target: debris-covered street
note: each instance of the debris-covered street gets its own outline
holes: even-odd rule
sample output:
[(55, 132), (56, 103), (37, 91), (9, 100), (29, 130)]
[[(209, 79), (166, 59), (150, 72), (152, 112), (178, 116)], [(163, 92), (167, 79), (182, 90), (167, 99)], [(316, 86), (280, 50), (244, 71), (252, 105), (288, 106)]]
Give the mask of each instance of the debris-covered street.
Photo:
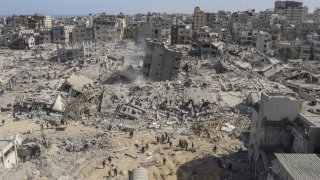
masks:
[[(63, 180), (82, 179), (98, 180), (102, 179), (127, 180), (247, 180), (280, 177), (280, 164), (289, 168), (285, 158), (303, 157), (298, 154), (310, 154), (303, 162), (308, 163), (308, 157), (320, 165), (320, 160), (315, 154), (320, 154), (319, 132), (320, 118), (320, 73), (319, 58), (320, 36), (313, 31), (299, 31), (301, 37), (305, 33), (306, 40), (286, 34), (288, 30), (297, 26), (279, 27), (285, 18), (268, 12), (257, 13), (253, 10), (232, 13), (223, 11), (215, 13), (205, 12), (196, 6), (192, 15), (157, 13), (131, 15), (111, 15), (104, 13), (80, 17), (53, 18), (39, 14), (28, 16), (12, 16), (0, 23), (0, 180), (22, 179), (26, 180), (51, 179)], [(286, 2), (276, 1), (275, 6), (278, 14)], [(302, 3), (292, 2), (290, 6), (302, 7)], [(295, 172), (301, 167), (289, 167)], [(259, 26), (277, 26), (265, 29)]]

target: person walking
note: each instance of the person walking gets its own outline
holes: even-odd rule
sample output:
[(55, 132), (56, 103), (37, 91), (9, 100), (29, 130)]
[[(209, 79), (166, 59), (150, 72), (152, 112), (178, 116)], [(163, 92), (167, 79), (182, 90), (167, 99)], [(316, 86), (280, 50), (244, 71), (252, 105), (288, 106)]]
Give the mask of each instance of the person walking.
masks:
[(103, 165), (103, 169), (105, 169), (106, 162), (107, 161), (103, 160), (102, 165)]
[(114, 168), (114, 176), (117, 176), (118, 172), (117, 168)]
[(112, 158), (111, 160), (111, 156), (108, 157), (109, 164), (111, 164)]

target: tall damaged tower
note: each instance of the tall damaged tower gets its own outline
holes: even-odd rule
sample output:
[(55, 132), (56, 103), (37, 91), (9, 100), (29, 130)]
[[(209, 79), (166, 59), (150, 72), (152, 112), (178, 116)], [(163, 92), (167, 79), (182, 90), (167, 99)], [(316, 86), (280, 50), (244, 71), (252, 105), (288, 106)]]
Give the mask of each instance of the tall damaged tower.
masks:
[(178, 51), (174, 49), (171, 49), (167, 46), (163, 44), (151, 42), (147, 42), (147, 46), (145, 52), (145, 57), (143, 67), (143, 76), (147, 79), (154, 81), (160, 81), (171, 80), (177, 77), (179, 70), (181, 62), (182, 56), (182, 52)]

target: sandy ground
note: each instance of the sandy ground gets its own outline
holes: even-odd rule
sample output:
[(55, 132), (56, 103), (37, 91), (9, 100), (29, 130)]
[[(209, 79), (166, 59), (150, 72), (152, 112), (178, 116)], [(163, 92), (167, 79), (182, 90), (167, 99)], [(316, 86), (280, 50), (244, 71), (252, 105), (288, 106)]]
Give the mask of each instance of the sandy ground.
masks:
[[(67, 162), (69, 157), (82, 157), (86, 159), (80, 164), (71, 166), (72, 172), (67, 176), (75, 177), (82, 179), (90, 179), (94, 180), (99, 179), (127, 179), (129, 171), (141, 166), (147, 168), (149, 175), (149, 179), (166, 180), (183, 180), (192, 177), (196, 179), (218, 179), (226, 170), (217, 166), (216, 157), (222, 156), (227, 153), (229, 153), (230, 147), (238, 146), (242, 143), (238, 140), (234, 140), (222, 141), (217, 144), (219, 147), (214, 155), (212, 149), (213, 145), (204, 138), (200, 138), (194, 135), (187, 136), (168, 134), (173, 144), (171, 149), (168, 143), (156, 143), (156, 137), (165, 134), (159, 130), (144, 130), (142, 131), (136, 131), (133, 138), (130, 138), (128, 133), (122, 132), (113, 133), (114, 138), (118, 141), (118, 147), (111, 151), (104, 149), (98, 149), (87, 152), (69, 152), (65, 154)], [(7, 118), (5, 124), (0, 127), (0, 135), (17, 134), (23, 134), (31, 129), (34, 134), (21, 135), (24, 137), (34, 137), (41, 138), (41, 134), (40, 125), (35, 123), (30, 120), (21, 120), (17, 121)], [(77, 136), (86, 133), (96, 133), (98, 130), (92, 127), (87, 127), (80, 124), (75, 125), (75, 122), (69, 122), (65, 131), (57, 131), (52, 128), (48, 129), (44, 128), (45, 135), (51, 139), (57, 139), (69, 136)], [(196, 151), (194, 153), (178, 147), (178, 139), (187, 140), (190, 148), (192, 142), (194, 142)], [(59, 154), (60, 149), (54, 144), (51, 147), (45, 150), (46, 157), (50, 155), (50, 159), (55, 159)], [(141, 151), (141, 147), (146, 145), (148, 143), (149, 147), (144, 154)], [(113, 173), (114, 166), (118, 169), (118, 176), (114, 178)], [(102, 160), (106, 160), (107, 164), (104, 169), (102, 165)], [(111, 155), (112, 161), (110, 165), (107, 159)], [(124, 154), (126, 153), (136, 157), (136, 159)], [(111, 171), (112, 177), (108, 177), (108, 171)], [(165, 165), (162, 163), (164, 158), (167, 160)], [(200, 168), (196, 173), (195, 175), (196, 168)], [(42, 177), (39, 179), (51, 179)]]

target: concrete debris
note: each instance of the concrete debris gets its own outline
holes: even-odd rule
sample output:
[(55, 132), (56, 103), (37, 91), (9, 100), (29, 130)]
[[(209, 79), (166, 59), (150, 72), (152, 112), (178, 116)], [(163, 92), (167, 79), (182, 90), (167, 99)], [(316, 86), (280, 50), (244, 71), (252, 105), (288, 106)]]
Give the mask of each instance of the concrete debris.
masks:
[(225, 123), (227, 124), (224, 124), (221, 128), (222, 131), (231, 132), (235, 129), (235, 126), (234, 126), (229, 123)]
[[(103, 13), (86, 17), (60, 18), (55, 20), (69, 25), (56, 25), (50, 30), (38, 29), (31, 34), (39, 33), (35, 41), (45, 41), (47, 36), (60, 36), (54, 42), (42, 45), (28, 44), (26, 48), (21, 45), (32, 41), (33, 36), (21, 35), (32, 33), (28, 29), (15, 25), (16, 30), (8, 31), (0, 25), (0, 46), (5, 40), (2, 36), (20, 30), (19, 36), (10, 43), (12, 47), (25, 50), (0, 49), (0, 135), (0, 149), (8, 153), (0, 153), (0, 167), (3, 163), (6, 168), (0, 168), (0, 178), (11, 179), (15, 175), (20, 179), (102, 179), (106, 178), (125, 179), (133, 173), (134, 179), (220, 179), (251, 178), (253, 172), (246, 159), (247, 151), (251, 153), (250, 159), (256, 162), (264, 162), (263, 147), (257, 142), (273, 137), (270, 141), (262, 141), (270, 147), (275, 144), (281, 147), (293, 147), (294, 152), (317, 152), (319, 135), (317, 127), (319, 123), (320, 72), (319, 62), (294, 59), (282, 60), (283, 54), (271, 55), (251, 46), (255, 37), (234, 39), (237, 34), (255, 34), (259, 37), (267, 33), (250, 31), (232, 32), (237, 26), (222, 19), (235, 19), (232, 14), (228, 17), (228, 12), (218, 12), (220, 20), (207, 26), (193, 24), (194, 19), (190, 17), (181, 18), (158, 14), (138, 15), (132, 18), (121, 13), (116, 16)], [(37, 18), (46, 18), (39, 14), (26, 19), (22, 16), (15, 16), (7, 21), (26, 23), (37, 22)], [(204, 13), (198, 6), (194, 13), (213, 20), (218, 18), (215, 13)], [(270, 135), (263, 133), (263, 137), (258, 129), (247, 133), (253, 118), (255, 123), (250, 126), (274, 132)], [(311, 141), (317, 146), (314, 151), (306, 148), (303, 141)], [(248, 20), (249, 24), (239, 27), (243, 28), (257, 24)], [(301, 136), (302, 125), (308, 126)], [(253, 16), (254, 12), (248, 11), (245, 16)], [(289, 139), (296, 141), (288, 146)], [(132, 40), (120, 40), (126, 37)], [(274, 140), (283, 135), (281, 140)], [(15, 149), (18, 157), (14, 158)], [(34, 23), (31, 27), (41, 25)], [(268, 39), (260, 41), (269, 43)]]

